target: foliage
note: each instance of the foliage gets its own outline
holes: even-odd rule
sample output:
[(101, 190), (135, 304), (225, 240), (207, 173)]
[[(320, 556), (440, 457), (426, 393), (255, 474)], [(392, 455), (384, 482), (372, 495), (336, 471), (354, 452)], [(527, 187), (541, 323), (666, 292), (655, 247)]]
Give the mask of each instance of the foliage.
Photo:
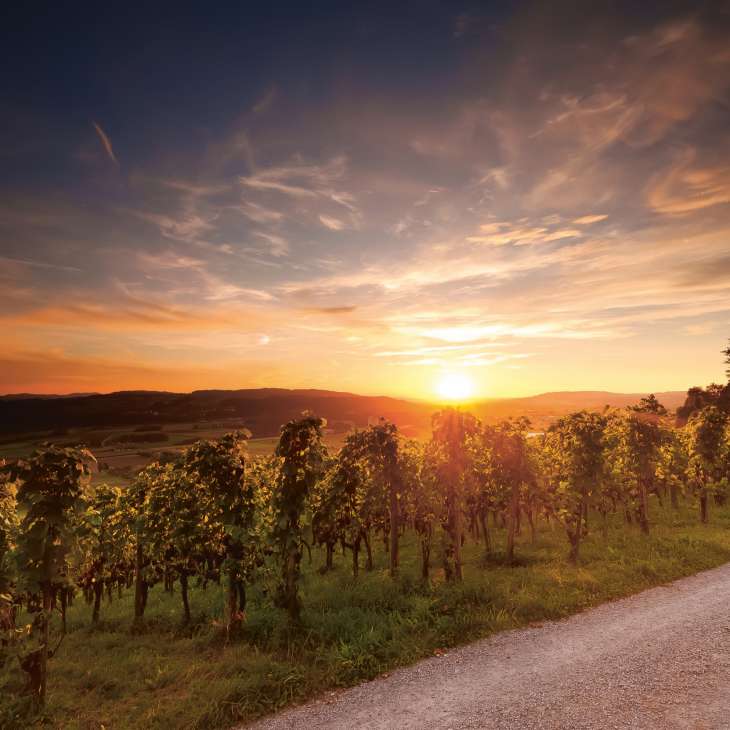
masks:
[(462, 563), (461, 554), (463, 531), (463, 516), (469, 480), (473, 473), (469, 440), (477, 434), (479, 426), (478, 421), (469, 413), (453, 408), (447, 408), (433, 415), (432, 423), (433, 431), (429, 452), (429, 456), (444, 491), (444, 508), (442, 514), (442, 524), (444, 528), (443, 563), (447, 580), (462, 581)]
[(301, 606), (299, 590), (300, 566), (305, 545), (303, 520), (308, 497), (324, 470), (326, 450), (322, 440), (322, 428), (326, 422), (309, 414), (298, 420), (293, 420), (282, 427), (280, 440), (275, 452), (280, 461), (273, 497), (274, 526), (273, 538), (280, 565), (281, 579), (277, 596), (278, 605), (286, 609), (292, 622), (296, 624), (300, 622)]
[(253, 580), (257, 569), (262, 563), (262, 536), (256, 524), (258, 493), (256, 480), (246, 479), (247, 454), (245, 444), (251, 433), (243, 429), (228, 434), (218, 441), (199, 441), (186, 452), (184, 463), (185, 471), (192, 476), (198, 495), (205, 495), (207, 510), (205, 515), (213, 531), (207, 552), (205, 578), (217, 577), (212, 570), (216, 560), (215, 538), (221, 544), (223, 561), (220, 568), (227, 581), (228, 590), (226, 623), (228, 635), (239, 627), (244, 615), (246, 604), (246, 584)]
[[(568, 616), (594, 605), (724, 563), (730, 559), (730, 505), (717, 508), (709, 525), (699, 525), (693, 510), (681, 500), (679, 510), (656, 507), (650, 537), (622, 524), (622, 514), (609, 515), (609, 539), (592, 532), (582, 541), (580, 563), (576, 567), (565, 561), (565, 534), (540, 521), (535, 544), (527, 540), (519, 542), (523, 563), (518, 569), (495, 561), (483, 569), (483, 546), (467, 539), (464, 548), (464, 581), (460, 584), (446, 584), (440, 570), (434, 570), (429, 585), (420, 583), (420, 546), (416, 534), (409, 531), (402, 539), (400, 580), (388, 578), (388, 556), (380, 549), (374, 554), (374, 570), (351, 579), (349, 556), (336, 555), (334, 569), (323, 576), (319, 572), (325, 550), (316, 549), (312, 566), (305, 559), (302, 567), (307, 590), (302, 619), (307, 629), (297, 636), (282, 628), (280, 616), (271, 610), (270, 597), (256, 585), (251, 588), (246, 620), (240, 639), (222, 648), (215, 623), (224, 618), (225, 588), (191, 586), (192, 615), (207, 617), (194, 631), (181, 633), (179, 625), (179, 595), (169, 595), (160, 584), (151, 589), (146, 630), (130, 634), (131, 592), (104, 609), (104, 622), (96, 629), (89, 628), (88, 608), (80, 601), (69, 608), (69, 632), (51, 667), (47, 708), (50, 726), (77, 730), (99, 728), (164, 730), (175, 727), (230, 728), (304, 699), (379, 676), (401, 666), (495, 632)], [(32, 718), (3, 722), (20, 690), (15, 662), (0, 673), (0, 728), (35, 728)], [(504, 551), (507, 531), (498, 527), (492, 529), (493, 549), (499, 554)]]
[(723, 502), (728, 488), (728, 475), (726, 466), (728, 415), (721, 411), (715, 406), (707, 406), (690, 417), (686, 427), (686, 440), (688, 457), (687, 466), (687, 475), (689, 482), (699, 497), (701, 521), (706, 522), (708, 518), (708, 495), (714, 493)]
[(666, 430), (658, 452), (655, 473), (657, 486), (669, 492), (672, 506), (676, 510), (679, 505), (679, 496), (683, 494), (685, 489), (687, 466), (687, 431)]
[(637, 405), (630, 407), (630, 410), (640, 413), (652, 414), (658, 416), (667, 416), (667, 409), (661, 404), (653, 393), (648, 396), (642, 397)]
[(481, 434), (473, 447), (485, 451), (481, 464), (484, 470), (480, 482), (486, 490), (483, 503), (488, 504), (499, 505), (508, 527), (506, 558), (508, 562), (514, 562), (514, 549), (522, 506), (519, 501), (524, 492), (524, 486), (532, 481), (531, 462), (528, 453), (526, 434), (529, 427), (529, 420), (525, 418), (503, 421), (495, 426), (484, 426)]
[[(16, 579), (12, 556), (19, 521), (16, 507), (15, 486), (10, 480), (10, 473), (4, 469), (0, 469), (0, 667), (5, 663), (10, 645), (16, 637), (14, 596), (13, 595)], [(0, 462), (0, 467), (6, 466)]]
[(17, 485), (17, 501), (20, 520), (14, 552), (18, 574), (18, 591), (24, 595), (27, 609), (35, 617), (26, 630), (27, 640), (19, 658), (24, 671), (28, 674), (30, 691), (40, 706), (45, 702), (47, 678), (47, 660), (56, 651), (49, 649), (51, 610), (59, 603), (65, 631), (65, 610), (72, 583), (70, 572), (69, 554), (76, 539), (75, 528), (81, 515), (88, 505), (86, 489), (89, 475), (89, 463), (95, 459), (87, 450), (49, 446), (33, 453), (28, 459), (16, 461), (11, 470), (11, 477)]
[(76, 583), (82, 590), (88, 603), (93, 603), (92, 623), (99, 622), (101, 601), (105, 591), (110, 602), (115, 593), (130, 586), (134, 568), (134, 555), (130, 525), (122, 508), (122, 489), (101, 484), (95, 487), (78, 529), (78, 538), (75, 560)]
[[(570, 547), (569, 562), (586, 564), (596, 547), (589, 526), (599, 517), (603, 543), (649, 540), (649, 507), (654, 525), (685, 514), (684, 496), (698, 497), (702, 522), (708, 521), (708, 498), (713, 496), (722, 520), (730, 470), (730, 426), (727, 414), (716, 404), (700, 409), (683, 429), (672, 428), (654, 395), (630, 409), (600, 413), (578, 412), (557, 420), (545, 434), (530, 434), (527, 418), (485, 425), (465, 410), (448, 408), (434, 415), (432, 438), (423, 444), (403, 439), (395, 425), (384, 421), (348, 434), (337, 454), (329, 456), (323, 442), (324, 420), (307, 414), (284, 425), (273, 456), (250, 456), (245, 430), (170, 453), (143, 469), (129, 488), (86, 485), (90, 452), (50, 446), (0, 471), (0, 616), (5, 656), (13, 644), (31, 678), (33, 696), (42, 700), (52, 611), (60, 609), (65, 629), (66, 607), (77, 589), (93, 604), (91, 620), (100, 636), (133, 605), (135, 631), (123, 641), (142, 641), (157, 626), (163, 604), (167, 623), (171, 601), (182, 602), (182, 625), (175, 628), (177, 639), (213, 636), (224, 625), (226, 651), (272, 651), (271, 656), (307, 656), (312, 647), (324, 645), (332, 677), (358, 679), (389, 662), (376, 660), (365, 629), (357, 634), (362, 651), (337, 644), (348, 620), (332, 613), (334, 585), (356, 602), (345, 611), (359, 617), (372, 589), (387, 597), (391, 635), (404, 636), (400, 620), (433, 637), (450, 631), (457, 641), (471, 614), (494, 597), (489, 591), (495, 575), (512, 575), (518, 541), (522, 566), (543, 559), (542, 546), (549, 544), (554, 558), (553, 520), (563, 525)], [(323, 548), (322, 578), (314, 579), (303, 558), (314, 546)], [(337, 549), (349, 552), (347, 576), (338, 569)], [(643, 537), (618, 528), (622, 520), (639, 523)], [(433, 570), (431, 553), (441, 544), (442, 569)], [(666, 493), (671, 495), (671, 518), (663, 513)], [(287, 610), (289, 620), (282, 623), (274, 605)], [(150, 594), (156, 596), (151, 615), (146, 611)], [(101, 622), (101, 603), (105, 594), (109, 602)], [(520, 537), (527, 522), (530, 543)], [(406, 655), (389, 645), (400, 662)], [(124, 595), (134, 582), (134, 599)], [(302, 575), (308, 575), (304, 601)], [(360, 571), (364, 552), (366, 574)]]
[(580, 541), (587, 533), (587, 515), (589, 503), (592, 499), (596, 501), (601, 512), (605, 514), (608, 510), (602, 494), (604, 462), (603, 457), (606, 419), (599, 414), (582, 411), (560, 419), (549, 429), (543, 444), (543, 466), (554, 514), (564, 525), (570, 544), (569, 558), (573, 562), (577, 562)]
[(653, 489), (659, 448), (662, 442), (663, 433), (656, 415), (626, 411), (616, 411), (608, 415), (606, 428), (607, 462), (610, 475), (622, 496), (627, 509), (634, 513), (643, 532), (649, 533), (649, 519), (648, 496)]
[[(369, 534), (374, 525), (382, 525), (381, 500), (373, 497), (376, 490), (375, 482), (367, 479), (367, 440), (365, 431), (356, 431), (347, 436), (336, 458), (330, 462), (324, 478), (318, 482), (311, 495), (313, 536), (316, 544), (324, 545), (327, 551), (325, 570), (331, 569), (335, 546), (339, 544), (353, 552), (353, 575), (357, 577), (359, 569), (359, 554), (361, 545), (364, 541), (369, 545)], [(368, 568), (372, 567), (368, 560)]]

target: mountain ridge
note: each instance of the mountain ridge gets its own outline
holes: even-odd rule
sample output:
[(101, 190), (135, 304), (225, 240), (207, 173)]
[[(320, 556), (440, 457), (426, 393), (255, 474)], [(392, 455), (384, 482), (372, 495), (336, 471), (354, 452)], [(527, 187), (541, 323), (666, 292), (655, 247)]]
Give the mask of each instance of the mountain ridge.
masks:
[[(435, 401), (415, 401), (386, 396), (375, 396), (316, 389), (258, 388), (233, 390), (201, 390), (184, 393), (164, 391), (119, 391), (107, 394), (70, 395), (63, 397), (0, 397), (0, 433), (25, 433), (74, 428), (91, 428), (153, 424), (221, 421), (246, 426), (258, 436), (276, 435), (281, 425), (307, 409), (321, 415), (341, 429), (366, 425), (379, 417), (385, 417), (411, 432), (423, 432), (429, 430), (432, 413), (443, 405)], [(615, 393), (608, 391), (556, 391), (532, 396), (478, 400), (463, 405), (485, 421), (494, 421), (513, 416), (527, 416), (537, 426), (541, 427), (558, 417), (574, 410), (601, 410), (604, 406), (622, 407), (636, 403), (645, 393)], [(655, 395), (671, 410), (685, 401), (684, 391), (664, 391)]]

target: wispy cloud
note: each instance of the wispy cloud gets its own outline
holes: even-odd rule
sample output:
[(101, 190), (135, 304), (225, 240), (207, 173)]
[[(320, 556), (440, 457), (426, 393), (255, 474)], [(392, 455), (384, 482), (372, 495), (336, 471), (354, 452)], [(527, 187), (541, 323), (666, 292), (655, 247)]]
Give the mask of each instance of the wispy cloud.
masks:
[(110, 139), (103, 129), (94, 121), (92, 124), (107, 155), (111, 161), (118, 165), (118, 161), (113, 150), (112, 144)]
[(577, 218), (572, 221), (574, 225), (587, 226), (606, 220), (609, 216), (604, 214), (600, 214), (598, 215), (587, 215)]
[(503, 246), (509, 244), (520, 246), (532, 245), (574, 238), (579, 238), (584, 235), (582, 231), (575, 229), (552, 228), (526, 225), (522, 222), (515, 224), (505, 221), (482, 224), (477, 235), (468, 236), (466, 240), (472, 243), (480, 243), (498, 246)]
[[(175, 369), (184, 352), (218, 360), (235, 349), (239, 374), (264, 340), (287, 385), (293, 373), (312, 384), (423, 395), (431, 370), (462, 366), (496, 393), (583, 386), (619, 387), (635, 369), (652, 373), (657, 387), (695, 376), (696, 361), (678, 346), (677, 332), (693, 336), (693, 349), (709, 346), (730, 318), (730, 139), (727, 134), (730, 67), (725, 16), (711, 23), (704, 7), (682, 15), (658, 6), (625, 20), (528, 3), (510, 10), (495, 30), (476, 11), (441, 26), (461, 62), (442, 67), (444, 86), (354, 83), (345, 69), (327, 89), (282, 84), (263, 72), (256, 93), (227, 114), (185, 119), (191, 140), (182, 146), (179, 134), (144, 137), (154, 155), (132, 158), (129, 178), (101, 176), (96, 164), (81, 165), (88, 178), (67, 190), (43, 191), (0, 208), (2, 242), (2, 325), (23, 337), (23, 353), (62, 346), (72, 360), (118, 344), (125, 357)], [(84, 134), (84, 144), (118, 164), (111, 140), (95, 121), (96, 139)], [(522, 360), (536, 366), (533, 378), (509, 374)], [(633, 368), (615, 367), (617, 351)], [(128, 377), (156, 379), (141, 371)]]
[(337, 231), (341, 231), (346, 227), (344, 223), (340, 220), (336, 218), (322, 214), (321, 213), (318, 217), (322, 225), (330, 230)]
[(288, 241), (281, 236), (261, 231), (255, 231), (254, 235), (263, 240), (268, 244), (268, 250), (271, 255), (275, 257), (280, 257), (288, 255), (290, 252)]
[(82, 272), (83, 270), (79, 267), (57, 264), (48, 262), (44, 262), (28, 259), (0, 256), (0, 261), (3, 261), (7, 263), (36, 268), (70, 272)]
[(272, 86), (253, 106), (252, 110), (256, 115), (262, 114), (269, 110), (275, 101), (278, 94), (275, 86)]
[(695, 164), (696, 153), (694, 149), (688, 149), (681, 153), (668, 169), (657, 174), (650, 182), (647, 192), (647, 200), (650, 207), (659, 213), (682, 215), (724, 204), (730, 203), (730, 166), (712, 166), (702, 167)]

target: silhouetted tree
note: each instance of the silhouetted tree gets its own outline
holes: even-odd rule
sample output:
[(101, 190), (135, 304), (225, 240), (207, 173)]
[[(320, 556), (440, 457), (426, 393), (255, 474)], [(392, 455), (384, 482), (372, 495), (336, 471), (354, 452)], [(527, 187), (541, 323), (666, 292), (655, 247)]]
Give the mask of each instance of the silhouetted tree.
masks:
[(647, 413), (659, 416), (663, 416), (667, 415), (667, 409), (658, 400), (653, 393), (648, 396), (642, 398), (637, 405), (630, 407), (630, 410), (640, 413)]

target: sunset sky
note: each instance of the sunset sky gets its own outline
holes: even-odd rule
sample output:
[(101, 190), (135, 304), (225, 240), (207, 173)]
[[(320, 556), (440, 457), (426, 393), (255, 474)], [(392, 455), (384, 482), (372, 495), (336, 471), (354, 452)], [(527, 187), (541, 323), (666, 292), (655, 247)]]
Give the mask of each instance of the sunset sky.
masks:
[(590, 3), (575, 13), (576, 3), (416, 3), (198, 4), (196, 11), (148, 3), (141, 11), (100, 6), (29, 11), (4, 20), (0, 140), (0, 393), (262, 387), (311, 387), (429, 398), (445, 377), (468, 378), (478, 396), (514, 396), (553, 390), (662, 391), (724, 380), (721, 351), (730, 335), (730, 2)]

